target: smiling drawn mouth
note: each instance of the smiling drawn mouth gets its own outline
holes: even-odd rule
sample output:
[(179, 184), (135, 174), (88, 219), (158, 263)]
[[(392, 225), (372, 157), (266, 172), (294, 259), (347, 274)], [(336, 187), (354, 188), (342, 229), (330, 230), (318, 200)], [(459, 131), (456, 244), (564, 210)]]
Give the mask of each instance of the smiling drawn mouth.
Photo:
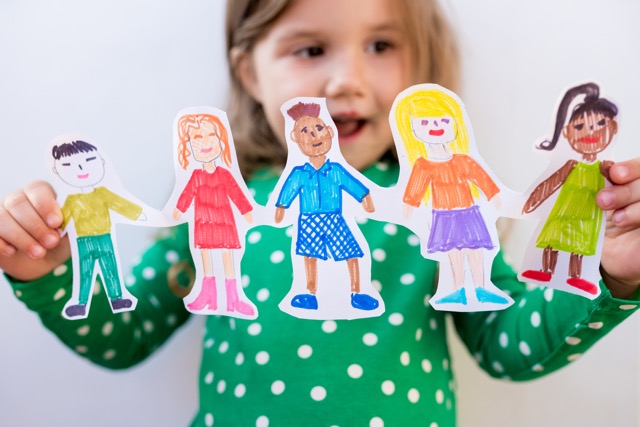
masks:
[(434, 136), (442, 136), (444, 133), (444, 129), (440, 129), (438, 130), (429, 130), (429, 135)]
[(591, 143), (595, 143), (599, 142), (600, 138), (598, 137), (582, 137), (584, 138), (579, 138), (578, 142)]
[(210, 148), (204, 148), (200, 150), (202, 154), (203, 153), (210, 153), (213, 149), (213, 147), (208, 147)]
[(81, 179), (85, 179), (89, 177), (89, 174), (88, 173), (86, 174), (77, 175), (77, 178)]
[(312, 147), (318, 147), (322, 145), (323, 143), (324, 142), (319, 142), (315, 144), (312, 144)]

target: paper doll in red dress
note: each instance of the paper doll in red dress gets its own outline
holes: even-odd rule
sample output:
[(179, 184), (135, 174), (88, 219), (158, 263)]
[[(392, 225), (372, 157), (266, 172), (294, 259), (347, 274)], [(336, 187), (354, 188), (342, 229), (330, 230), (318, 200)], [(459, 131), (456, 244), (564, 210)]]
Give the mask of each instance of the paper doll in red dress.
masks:
[[(237, 317), (256, 318), (257, 308), (247, 300), (238, 281), (239, 269), (234, 260), (234, 252), (241, 249), (244, 238), (240, 239), (235, 211), (239, 212), (247, 223), (251, 223), (253, 207), (246, 194), (246, 186), (241, 187), (230, 169), (233, 163), (232, 139), (227, 127), (226, 114), (220, 110), (201, 108), (195, 113), (179, 115), (176, 124), (178, 143), (178, 161), (180, 168), (186, 171), (194, 160), (196, 166), (191, 168), (191, 176), (179, 195), (173, 211), (173, 219), (178, 220), (187, 210), (192, 210), (191, 244), (194, 259), (198, 251), (201, 259), (202, 274), (198, 274), (200, 265), (196, 263), (196, 282), (191, 294), (185, 298), (186, 306), (189, 311), (202, 314), (226, 314)], [(226, 308), (218, 303), (221, 290), (216, 279), (220, 272), (214, 268), (217, 254), (221, 254), (224, 277), (224, 289), (226, 296)]]

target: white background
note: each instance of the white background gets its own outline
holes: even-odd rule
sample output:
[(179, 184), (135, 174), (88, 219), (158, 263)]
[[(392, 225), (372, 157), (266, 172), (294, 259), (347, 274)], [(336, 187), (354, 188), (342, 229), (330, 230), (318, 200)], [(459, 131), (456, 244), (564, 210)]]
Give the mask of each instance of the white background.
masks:
[[(193, 105), (226, 106), (227, 82), (223, 42), (223, 2), (211, 0), (155, 1), (3, 0), (0, 9), (0, 196), (36, 178), (49, 178), (44, 168), (45, 147), (53, 136), (79, 130), (107, 149), (126, 188), (151, 205), (161, 209), (173, 186), (171, 125), (178, 109)], [(639, 155), (640, 113), (639, 2), (632, 0), (539, 0), (534, 2), (450, 0), (447, 7), (459, 32), (464, 60), (464, 82), (460, 93), (472, 120), (480, 152), (498, 176), (513, 188), (522, 191), (545, 169), (546, 160), (531, 153), (534, 141), (550, 132), (558, 98), (569, 85), (595, 79), (619, 108), (618, 159)], [(197, 374), (200, 356), (202, 319), (195, 318), (144, 364), (124, 372), (111, 372), (91, 365), (65, 349), (13, 296), (7, 284), (0, 282), (0, 425), (15, 426), (65, 425), (120, 426), (148, 425), (176, 426), (189, 424), (197, 404)], [(520, 385), (488, 379), (474, 364), (458, 342), (452, 339), (459, 390), (459, 423), (461, 427), (568, 425), (599, 426), (639, 426), (639, 321), (636, 315), (608, 336), (572, 366), (546, 378)], [(150, 241), (153, 231), (123, 227), (118, 232), (124, 265)], [(534, 225), (518, 223), (505, 245), (516, 265)]]

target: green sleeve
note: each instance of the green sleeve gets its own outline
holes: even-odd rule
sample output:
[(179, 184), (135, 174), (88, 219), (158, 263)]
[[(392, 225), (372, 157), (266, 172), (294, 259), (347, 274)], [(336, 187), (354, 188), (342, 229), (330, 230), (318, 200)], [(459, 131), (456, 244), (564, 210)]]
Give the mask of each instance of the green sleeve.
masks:
[(492, 280), (495, 285), (509, 293), (516, 303), (503, 311), (472, 313), (455, 313), (454, 319), (458, 332), (464, 343), (483, 369), (492, 376), (520, 381), (536, 378), (554, 371), (576, 360), (590, 347), (638, 309), (638, 302), (621, 300), (613, 298), (607, 288), (601, 282), (601, 294), (594, 300), (544, 287), (529, 288), (517, 280), (516, 275), (499, 254), (495, 259), (492, 271)]
[(45, 327), (54, 333), (67, 346), (78, 354), (101, 366), (113, 369), (127, 368), (143, 360), (168, 339), (171, 334), (188, 319), (189, 314), (182, 301), (169, 287), (168, 273), (176, 274), (176, 266), (183, 266), (185, 271), (177, 276), (181, 285), (188, 286), (187, 270), (193, 271), (189, 252), (186, 226), (172, 229), (169, 234), (155, 243), (143, 256), (141, 261), (124, 280), (128, 289), (138, 300), (136, 310), (113, 314), (99, 278), (94, 289), (89, 313), (87, 319), (67, 320), (62, 315), (63, 307), (71, 296), (72, 282), (72, 270), (70, 261), (58, 267), (51, 274), (32, 282), (19, 282), (8, 278), (17, 297), (31, 310), (37, 313)]

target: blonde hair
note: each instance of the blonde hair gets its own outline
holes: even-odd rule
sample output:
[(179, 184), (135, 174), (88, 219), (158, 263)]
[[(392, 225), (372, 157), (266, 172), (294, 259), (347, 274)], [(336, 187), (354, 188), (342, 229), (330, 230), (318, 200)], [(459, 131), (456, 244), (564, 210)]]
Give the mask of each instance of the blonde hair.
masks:
[[(267, 165), (284, 165), (287, 157), (286, 145), (281, 144), (268, 123), (262, 106), (252, 98), (244, 88), (236, 72), (239, 56), (250, 54), (259, 37), (265, 33), (287, 9), (293, 1), (289, 0), (228, 0), (227, 4), (226, 23), (226, 44), (231, 86), (228, 113), (231, 126), (234, 131), (234, 139), (240, 167), (245, 176), (249, 176), (257, 167)], [(451, 27), (437, 0), (405, 0), (394, 2), (394, 7), (399, 9), (406, 22), (406, 28), (411, 40), (415, 40), (411, 54), (415, 61), (412, 84), (429, 82), (439, 84), (456, 90), (459, 84), (460, 66), (457, 44)]]

